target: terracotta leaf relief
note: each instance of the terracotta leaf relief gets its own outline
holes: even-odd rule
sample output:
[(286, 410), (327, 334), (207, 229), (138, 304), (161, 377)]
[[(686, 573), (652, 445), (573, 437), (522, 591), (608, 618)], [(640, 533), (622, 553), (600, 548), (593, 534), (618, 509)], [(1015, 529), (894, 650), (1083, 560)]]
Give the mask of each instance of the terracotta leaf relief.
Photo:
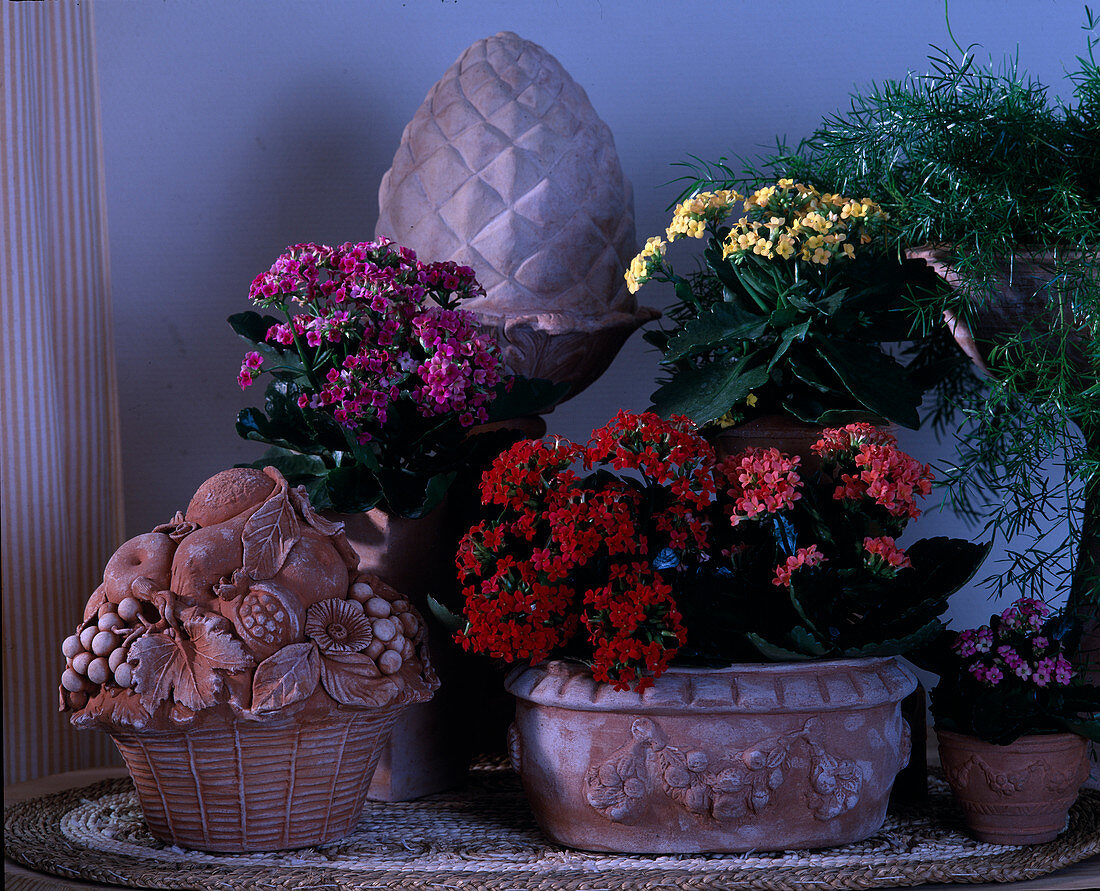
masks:
[(281, 569), (293, 547), (301, 538), (301, 528), (284, 480), (277, 487), (274, 493), (246, 522), (242, 538), (244, 552), (243, 565), (254, 580), (272, 579)]
[(362, 707), (379, 707), (394, 699), (398, 691), (395, 683), (387, 678), (382, 678), (374, 660), (357, 653), (331, 653), (321, 656), (321, 683), (332, 698), (343, 705)]
[(220, 617), (198, 614), (194, 610), (181, 625), (170, 625), (162, 632), (144, 635), (132, 644), (128, 660), (133, 667), (134, 685), (144, 708), (150, 712), (171, 695), (176, 702), (195, 711), (215, 705), (222, 685), (222, 674), (242, 671), (252, 666), (252, 660), (239, 642), (217, 628), (218, 623), (225, 623)]
[(614, 822), (624, 822), (646, 810), (655, 795), (664, 795), (689, 812), (721, 821), (746, 822), (773, 804), (775, 794), (792, 772), (808, 772), (812, 792), (806, 800), (815, 818), (826, 822), (856, 807), (863, 784), (863, 772), (856, 762), (834, 757), (813, 739), (820, 729), (816, 719), (807, 720), (801, 729), (760, 741), (715, 763), (705, 751), (687, 751), (671, 745), (661, 727), (650, 718), (638, 718), (631, 726), (631, 738), (604, 761), (590, 766), (584, 778), (587, 803)]
[(320, 667), (317, 647), (311, 643), (297, 643), (285, 647), (258, 665), (253, 679), (252, 710), (259, 713), (278, 710), (310, 696), (316, 688), (320, 677)]

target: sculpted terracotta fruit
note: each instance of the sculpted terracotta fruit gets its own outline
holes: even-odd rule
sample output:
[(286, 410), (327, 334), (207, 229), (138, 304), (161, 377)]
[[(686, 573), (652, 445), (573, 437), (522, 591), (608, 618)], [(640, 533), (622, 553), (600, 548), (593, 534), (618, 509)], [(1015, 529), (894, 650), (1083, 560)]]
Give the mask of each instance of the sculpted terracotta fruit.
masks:
[(158, 588), (168, 588), (173, 557), (177, 545), (169, 536), (162, 533), (151, 532), (137, 536), (124, 543), (110, 559), (104, 571), (104, 588), (107, 600), (116, 604), (131, 595), (131, 586), (134, 580), (142, 577), (151, 579)]
[(233, 623), (241, 638), (257, 660), (261, 661), (286, 645), (300, 639), (305, 611), (298, 597), (273, 581), (253, 582), (245, 596), (222, 604), (222, 611)]
[(204, 527), (219, 524), (263, 503), (275, 488), (274, 480), (259, 470), (248, 468), (234, 468), (220, 472), (203, 483), (191, 500), (185, 513), (185, 519)]
[(198, 529), (185, 538), (178, 547), (171, 569), (171, 590), (187, 602), (201, 605), (208, 604), (215, 596), (214, 588), (223, 580), (230, 578), (235, 570), (241, 567), (243, 550), (241, 536), (249, 515), (242, 515), (225, 522)]
[(344, 597), (348, 591), (349, 579), (348, 569), (341, 554), (332, 544), (329, 538), (306, 526), (301, 531), (301, 537), (290, 551), (281, 569), (274, 577), (279, 583), (299, 596), (303, 607), (307, 607), (320, 600)]

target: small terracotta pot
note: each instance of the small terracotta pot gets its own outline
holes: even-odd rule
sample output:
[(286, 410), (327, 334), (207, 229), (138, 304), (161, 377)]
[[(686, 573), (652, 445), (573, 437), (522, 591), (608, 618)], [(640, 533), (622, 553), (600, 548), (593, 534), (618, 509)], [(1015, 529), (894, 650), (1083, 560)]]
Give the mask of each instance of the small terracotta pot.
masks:
[(367, 787), (393, 723), (404, 706), (397, 705), (380, 709), (334, 710), (328, 717), (310, 722), (255, 723), (217, 716), (203, 717), (195, 728), (173, 732), (109, 731), (132, 776), (151, 834), (171, 844), (215, 852), (269, 851), (313, 846), (343, 836), (357, 824), (365, 802)]
[(710, 438), (719, 457), (733, 456), (749, 447), (776, 448), (785, 454), (802, 456), (804, 466), (807, 459), (820, 461), (810, 447), (819, 440), (823, 426), (805, 423), (786, 415), (776, 414), (762, 416), (740, 425), (719, 430)]
[(974, 737), (937, 728), (940, 757), (946, 778), (963, 810), (971, 833), (981, 841), (997, 844), (1016, 845), (1041, 843), (1053, 840), (1064, 830), (1068, 813), (1088, 772), (1086, 739), (1070, 732), (1023, 736), (1008, 745), (991, 744)]
[(642, 694), (595, 682), (590, 671), (578, 664), (554, 661), (514, 670), (505, 683), (517, 701), (511, 753), (539, 826), (555, 842), (586, 850), (640, 853), (729, 852), (823, 847), (859, 841), (882, 827), (893, 780), (910, 755), (910, 731), (900, 712), (900, 701), (915, 688), (915, 678), (892, 657), (779, 664), (739, 664), (726, 669), (670, 669)]

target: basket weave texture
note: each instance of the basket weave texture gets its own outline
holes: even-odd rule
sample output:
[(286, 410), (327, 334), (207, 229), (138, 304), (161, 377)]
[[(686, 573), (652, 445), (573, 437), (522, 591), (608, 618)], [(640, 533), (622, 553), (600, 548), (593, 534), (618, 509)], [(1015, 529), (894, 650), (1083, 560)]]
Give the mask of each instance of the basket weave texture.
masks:
[(173, 844), (203, 850), (225, 852), (269, 851), (313, 846), (340, 837), (354, 827), (362, 812), (369, 783), (400, 707), (333, 713), (322, 721), (274, 726), (230, 720), (176, 733), (130, 733), (111, 731), (112, 738), (126, 761), (152, 835)]
[(984, 844), (967, 836), (959, 812), (944, 782), (931, 778), (928, 803), (896, 810), (877, 834), (861, 843), (826, 850), (727, 855), (611, 855), (565, 850), (549, 842), (538, 830), (515, 775), (499, 767), (473, 768), (466, 788), (409, 802), (393, 803), (367, 801), (359, 826), (337, 842), (287, 853), (213, 854), (168, 847), (150, 836), (128, 779), (115, 779), (10, 805), (5, 810), (5, 854), (23, 864), (46, 873), (138, 888), (291, 891), (362, 888), (366, 891), (627, 891), (732, 891), (738, 889), (785, 891), (864, 889), (947, 883), (1010, 882), (1034, 878), (1100, 853), (1100, 793), (1085, 791), (1072, 809), (1066, 831), (1051, 843), (1019, 847)]

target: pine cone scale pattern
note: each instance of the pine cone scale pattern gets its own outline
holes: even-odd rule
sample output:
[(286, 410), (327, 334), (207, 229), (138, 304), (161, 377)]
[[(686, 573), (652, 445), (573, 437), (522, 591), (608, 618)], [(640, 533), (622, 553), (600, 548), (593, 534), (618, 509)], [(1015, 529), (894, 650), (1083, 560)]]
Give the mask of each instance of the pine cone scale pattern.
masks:
[[(602, 349), (615, 351), (632, 330), (657, 314), (639, 308), (621, 276), (636, 251), (631, 188), (621, 169), (610, 131), (592, 107), (584, 91), (546, 50), (507, 31), (473, 44), (434, 85), (404, 132), (395, 158), (380, 187), (377, 234), (395, 236), (418, 251), (473, 267), (487, 294), (469, 305), (487, 328), (514, 330), (517, 319), (532, 327), (532, 335), (502, 343), (511, 369), (529, 376), (544, 376), (546, 348), (530, 348), (541, 338), (556, 338), (577, 357), (554, 359), (555, 370), (575, 368), (565, 375), (578, 391), (596, 376), (578, 369), (585, 350), (577, 336), (599, 336)], [(606, 368), (607, 356), (595, 363)]]

